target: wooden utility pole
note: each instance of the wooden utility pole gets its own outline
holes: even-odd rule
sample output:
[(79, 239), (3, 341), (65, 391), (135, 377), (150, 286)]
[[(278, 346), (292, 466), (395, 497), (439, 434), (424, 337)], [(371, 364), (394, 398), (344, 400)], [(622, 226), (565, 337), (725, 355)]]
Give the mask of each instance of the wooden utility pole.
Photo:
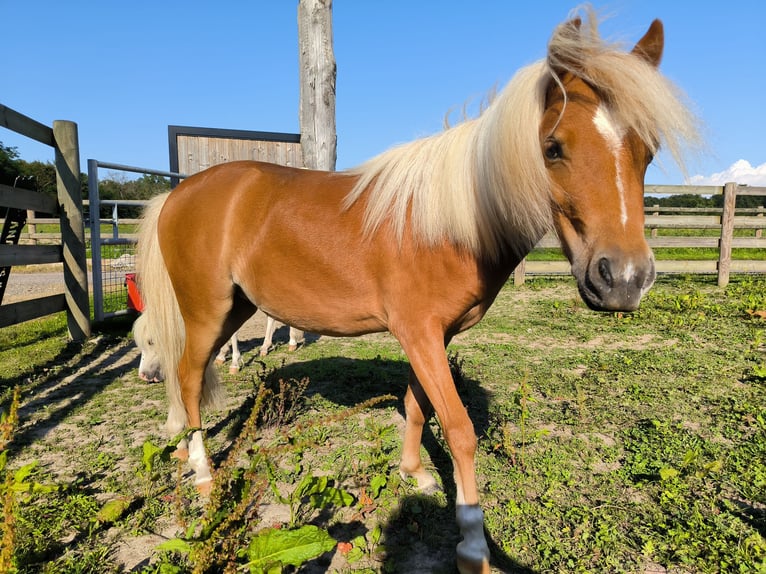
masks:
[(300, 74), (300, 122), (301, 142), (304, 164), (308, 168), (332, 171), (335, 170), (337, 142), (335, 115), (336, 87), (336, 65), (333, 48), (332, 23), (332, 0), (299, 0), (298, 7), (299, 60)]

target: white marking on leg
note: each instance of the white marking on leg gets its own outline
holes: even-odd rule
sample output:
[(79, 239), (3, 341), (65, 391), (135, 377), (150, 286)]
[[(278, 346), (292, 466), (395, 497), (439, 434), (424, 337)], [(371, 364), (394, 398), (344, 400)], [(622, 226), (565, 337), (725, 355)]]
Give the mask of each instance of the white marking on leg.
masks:
[(230, 373), (234, 374), (239, 372), (241, 368), (241, 354), (238, 347), (238, 337), (236, 332), (230, 339), (232, 353), (232, 357), (231, 364), (229, 369)]
[(597, 130), (604, 138), (615, 159), (616, 179), (615, 183), (617, 188), (620, 201), (621, 223), (625, 226), (628, 221), (625, 193), (622, 174), (621, 161), (621, 155), (626, 130), (608, 107), (600, 105), (597, 110), (593, 120), (595, 126)]
[(192, 436), (189, 446), (189, 463), (195, 474), (195, 484), (198, 485), (212, 481), (212, 477), (209, 466), (203, 440), (203, 436), (201, 431), (195, 431)]
[(289, 329), (290, 336), (288, 350), (291, 351), (295, 351), (301, 343), (305, 342), (304, 332), (298, 329), (291, 326)]
[(266, 356), (270, 349), (272, 342), (273, 335), (275, 331), (277, 326), (276, 321), (272, 317), (267, 315), (266, 331), (264, 336), (264, 340), (262, 346), (260, 350), (260, 356)]
[(471, 562), (479, 563), (489, 559), (489, 550), (484, 536), (483, 521), (483, 513), (481, 509), (478, 505), (472, 505), (456, 504), (456, 520), (463, 539), (457, 546), (457, 552), (458, 558)]

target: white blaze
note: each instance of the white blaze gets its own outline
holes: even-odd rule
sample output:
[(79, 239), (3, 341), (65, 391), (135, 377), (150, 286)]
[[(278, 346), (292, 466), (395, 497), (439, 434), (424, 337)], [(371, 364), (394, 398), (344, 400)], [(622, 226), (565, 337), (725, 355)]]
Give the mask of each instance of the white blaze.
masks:
[(625, 190), (622, 179), (621, 158), (621, 153), (623, 145), (623, 141), (626, 131), (625, 129), (609, 108), (602, 104), (599, 106), (593, 119), (594, 124), (597, 130), (605, 140), (615, 159), (616, 181), (616, 185), (619, 195), (621, 214), (621, 221), (624, 227), (628, 220), (625, 194)]

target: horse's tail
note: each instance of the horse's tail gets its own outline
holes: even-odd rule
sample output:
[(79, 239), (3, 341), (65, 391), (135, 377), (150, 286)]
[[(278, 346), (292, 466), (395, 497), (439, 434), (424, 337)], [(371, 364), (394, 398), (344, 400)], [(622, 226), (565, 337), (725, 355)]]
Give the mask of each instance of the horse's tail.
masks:
[[(186, 411), (182, 401), (178, 373), (178, 367), (183, 352), (185, 340), (185, 326), (159, 244), (157, 230), (159, 217), (169, 193), (155, 196), (146, 206), (139, 228), (136, 258), (137, 280), (144, 308), (143, 314), (146, 319), (146, 331), (152, 339), (152, 346), (157, 355), (164, 377), (169, 403), (168, 428), (173, 434), (179, 432), (187, 423)], [(217, 371), (211, 361), (206, 370), (202, 393), (201, 407), (216, 407), (223, 397), (223, 387)]]

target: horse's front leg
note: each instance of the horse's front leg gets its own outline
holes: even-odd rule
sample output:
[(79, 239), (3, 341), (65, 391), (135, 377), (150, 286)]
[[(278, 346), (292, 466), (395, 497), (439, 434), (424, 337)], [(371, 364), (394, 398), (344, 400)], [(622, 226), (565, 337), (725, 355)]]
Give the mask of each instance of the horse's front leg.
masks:
[(223, 365), (226, 360), (226, 356), (230, 346), (230, 341), (221, 346), (218, 353), (215, 358), (215, 363), (219, 365)]
[[(457, 545), (457, 556), (458, 568), (461, 574), (489, 574), (489, 549), (484, 537), (483, 516), (479, 503), (474, 460), (477, 442), (473, 425), (455, 389), (444, 348), (444, 333), (436, 326), (421, 326), (424, 330), (397, 335), (410, 360), (414, 374), (423, 392), (434, 409), (442, 427), (454, 462), (456, 491), (456, 518), (463, 540)], [(417, 387), (407, 394), (411, 395), (407, 414), (421, 415), (405, 431), (405, 447), (402, 455), (408, 457), (407, 464), (414, 464), (416, 469), (422, 467), (422, 463), (413, 463), (413, 446), (410, 442), (417, 436), (419, 449), (420, 436), (425, 419), (424, 405), (417, 402)], [(418, 408), (413, 407), (413, 403), (419, 404)]]
[(423, 467), (420, 448), (422, 441), (423, 428), (433, 412), (433, 408), (411, 367), (409, 374), (409, 385), (404, 399), (405, 415), (405, 427), (401, 462), (399, 468), (402, 478), (412, 477), (416, 479), (419, 490), (425, 493), (430, 493), (439, 488), (432, 474)]

